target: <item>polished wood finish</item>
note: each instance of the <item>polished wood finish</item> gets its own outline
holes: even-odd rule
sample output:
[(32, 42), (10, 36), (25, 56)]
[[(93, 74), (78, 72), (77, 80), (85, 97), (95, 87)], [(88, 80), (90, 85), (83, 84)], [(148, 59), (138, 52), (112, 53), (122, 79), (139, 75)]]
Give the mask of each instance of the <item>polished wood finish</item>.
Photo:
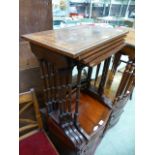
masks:
[(104, 50), (108, 48), (106, 47), (109, 47), (115, 45), (119, 43), (122, 43), (124, 40), (124, 36), (120, 37), (116, 38), (118, 39), (114, 39), (106, 42), (108, 43), (104, 44), (106, 45), (100, 46), (99, 47), (95, 49), (90, 52), (86, 52), (79, 56), (78, 59), (78, 60), (82, 60), (90, 57), (91, 59), (91, 56), (95, 55), (93, 54), (100, 52), (98, 53), (104, 52), (101, 54), (105, 53)]
[[(45, 1), (39, 0), (19, 0), (19, 36), (20, 36), (24, 34), (30, 33), (47, 30), (51, 30), (52, 28), (52, 11), (51, 0), (43, 0)], [(21, 37), (19, 37), (20, 43), (19, 41), (20, 66), (20, 70), (23, 70), (31, 68), (38, 67), (39, 65), (37, 60), (34, 55), (31, 51), (30, 47), (29, 42), (25, 41), (23, 41)]]
[[(112, 101), (107, 104), (108, 106), (112, 107), (112, 112), (108, 123), (107, 124), (106, 129), (110, 128), (116, 124), (119, 120), (120, 117), (123, 112), (123, 109), (127, 102), (129, 98), (131, 98), (135, 83), (135, 37), (134, 35), (135, 33), (133, 29), (126, 29), (130, 31), (129, 32), (126, 37), (125, 40), (125, 47), (118, 52), (114, 55), (113, 54), (112, 68), (109, 68), (108, 71), (107, 75), (106, 84), (104, 88), (102, 88), (104, 97), (106, 97), (105, 96)], [(95, 96), (97, 100), (98, 99), (100, 100), (102, 99), (98, 97), (97, 90), (98, 86), (99, 88), (100, 81), (104, 81), (101, 79), (101, 75), (100, 75), (94, 79), (90, 82), (89, 87), (90, 94)], [(125, 70), (125, 66), (123, 71), (119, 71), (117, 70), (118, 66), (123, 63), (123, 64), (126, 64), (126, 68)], [(122, 55), (126, 55), (128, 58), (128, 62), (121, 60)], [(103, 97), (102, 101), (106, 101)], [(91, 75), (92, 74), (88, 75), (90, 77)], [(93, 94), (96, 93), (95, 95)]]
[[(83, 26), (79, 26), (57, 30), (53, 30), (24, 35), (22, 37), (29, 41), (31, 46), (32, 51), (36, 56), (40, 64), (41, 72), (41, 77), (43, 85), (44, 101), (46, 107), (48, 124), (51, 134), (54, 134), (59, 143), (64, 145), (64, 148), (68, 149), (69, 154), (85, 154), (89, 155), (93, 154), (97, 146), (104, 134), (106, 129), (110, 126), (107, 125), (110, 124), (114, 105), (114, 101), (107, 97), (105, 91), (109, 74), (111, 60), (115, 54), (121, 50), (125, 45), (125, 37), (128, 31), (124, 29), (118, 29), (105, 28), (98, 26), (87, 25)], [(131, 87), (133, 80), (128, 80), (129, 82), (125, 88), (120, 87), (119, 89), (121, 93), (127, 92), (129, 87)], [(94, 66), (97, 66), (97, 70), (93, 87), (91, 77)], [(82, 72), (85, 67), (88, 67), (88, 75), (82, 80)], [(74, 67), (77, 67), (77, 74), (76, 79), (73, 80), (72, 73)], [(102, 69), (102, 74), (98, 83), (100, 69)], [(104, 66), (100, 67), (102, 62), (104, 62)], [(116, 101), (121, 103), (125, 101)], [(122, 77), (126, 76), (124, 73)], [(122, 85), (124, 80), (122, 78)], [(120, 98), (120, 92), (115, 94), (119, 94)], [(119, 109), (122, 106), (118, 106)], [(121, 115), (117, 113), (117, 116)]]
[[(102, 129), (105, 127), (105, 123), (106, 124), (111, 112), (111, 109), (106, 106), (98, 101), (97, 101), (92, 97), (85, 93), (81, 93), (80, 97), (79, 108), (79, 122), (81, 126), (86, 132), (90, 137), (92, 133), (93, 135), (99, 131), (99, 128), (103, 128)], [(73, 97), (73, 103), (72, 107), (73, 111), (74, 109), (73, 107), (75, 106), (74, 102), (75, 102)], [(103, 124), (101, 125), (98, 123), (101, 121), (103, 121)], [(92, 109), (95, 109), (95, 111), (92, 111)], [(98, 126), (97, 127), (97, 128), (94, 127)]]
[(41, 92), (41, 81), (38, 77), (40, 74), (39, 63), (38, 61), (32, 52), (31, 49), (29, 42), (22, 39), (21, 35), (25, 34), (30, 33), (47, 30), (51, 30), (52, 28), (52, 7), (51, 0), (19, 0), (19, 75), (20, 82), (19, 80), (20, 89), (19, 87), (20, 92), (30, 91), (28, 90), (31, 88), (35, 88), (37, 97), (39, 97), (39, 105), (40, 103), (42, 107), (43, 105), (43, 98)]
[(23, 39), (24, 38), (32, 43), (36, 44), (48, 49), (52, 52), (56, 52), (67, 56), (72, 58), (76, 58), (83, 54), (91, 51), (99, 47), (104, 45), (112, 40), (114, 40), (126, 35), (128, 31), (127, 30), (119, 29), (105, 28), (98, 26), (86, 25), (88, 26), (82, 25), (84, 26), (76, 26), (68, 28), (64, 28), (59, 30), (53, 30), (41, 32), (25, 35), (23, 35)]
[(24, 34), (36, 32), (41, 31), (48, 30), (52, 29), (52, 13), (51, 0), (43, 0), (45, 1), (39, 0), (19, 0), (19, 19), (20, 23), (19, 24), (20, 30), (19, 34), (20, 36)]

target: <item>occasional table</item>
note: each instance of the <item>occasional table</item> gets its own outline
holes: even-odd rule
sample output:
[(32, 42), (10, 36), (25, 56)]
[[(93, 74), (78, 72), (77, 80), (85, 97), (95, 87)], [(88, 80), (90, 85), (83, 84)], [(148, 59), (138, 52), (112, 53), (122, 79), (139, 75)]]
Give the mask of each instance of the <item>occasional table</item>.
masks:
[[(111, 63), (113, 63), (112, 58), (126, 45), (125, 40), (128, 30), (120, 28), (104, 28), (100, 26), (86, 25), (82, 25), (56, 30), (52, 30), (23, 35), (22, 37), (29, 41), (31, 46), (32, 51), (36, 56), (40, 64), (41, 72), (41, 77), (43, 84), (44, 101), (45, 101), (48, 125), (50, 132), (55, 136), (55, 140), (60, 144), (63, 153), (72, 154), (85, 154), (89, 155), (93, 154), (104, 133), (105, 129), (106, 129), (113, 110), (113, 101), (105, 95), (105, 87), (108, 76), (108, 73)], [(124, 94), (128, 94), (127, 92), (131, 85), (131, 84), (127, 82), (123, 91)], [(95, 80), (92, 80), (92, 71), (95, 66), (96, 68)], [(77, 69), (77, 74), (74, 80), (72, 75), (73, 69)], [(99, 69), (102, 73), (99, 80)], [(105, 62), (103, 67), (100, 62)], [(88, 70), (86, 74), (84, 74), (84, 70)], [(116, 93), (120, 96), (120, 91)], [(129, 85), (127, 89), (126, 85)]]

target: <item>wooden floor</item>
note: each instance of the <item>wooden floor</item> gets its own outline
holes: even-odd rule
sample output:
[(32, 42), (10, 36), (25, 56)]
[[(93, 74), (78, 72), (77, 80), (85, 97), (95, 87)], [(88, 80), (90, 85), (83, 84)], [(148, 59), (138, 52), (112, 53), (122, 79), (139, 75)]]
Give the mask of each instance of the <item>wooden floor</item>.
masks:
[[(100, 102), (88, 95), (84, 93), (81, 93), (80, 97), (79, 114), (79, 121), (81, 126), (85, 131), (88, 135), (91, 135), (95, 129), (96, 133), (97, 131), (96, 126), (98, 126), (98, 130), (101, 127), (103, 128), (108, 119), (110, 115), (111, 110), (106, 106), (104, 105)], [(104, 122), (100, 127), (99, 122), (102, 121)], [(73, 104), (72, 110), (73, 109), (75, 104)], [(75, 99), (74, 98), (73, 103), (75, 102)]]

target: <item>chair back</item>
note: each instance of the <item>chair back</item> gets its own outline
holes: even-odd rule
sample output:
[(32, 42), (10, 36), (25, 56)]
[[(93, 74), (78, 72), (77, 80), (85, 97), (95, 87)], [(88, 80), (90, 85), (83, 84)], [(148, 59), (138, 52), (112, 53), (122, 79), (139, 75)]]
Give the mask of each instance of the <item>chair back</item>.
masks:
[(22, 93), (19, 94), (19, 128), (19, 133), (20, 137), (23, 136), (23, 135), (33, 131), (33, 130), (40, 129), (43, 127), (43, 126), (40, 113), (37, 99), (35, 93), (34, 89), (30, 89), (30, 91)]

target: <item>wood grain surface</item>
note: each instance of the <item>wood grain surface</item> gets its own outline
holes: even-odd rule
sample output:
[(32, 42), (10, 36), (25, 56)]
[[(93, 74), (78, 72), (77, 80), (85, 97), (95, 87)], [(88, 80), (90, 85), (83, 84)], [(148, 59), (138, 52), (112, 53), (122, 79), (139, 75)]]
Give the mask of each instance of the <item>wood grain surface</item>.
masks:
[(100, 26), (85, 25), (81, 25), (79, 26), (75, 26), (73, 27), (56, 30), (52, 30), (35, 33), (21, 36), (31, 42), (49, 49), (53, 52), (57, 52), (70, 57), (75, 58), (79, 56), (83, 53), (91, 51), (97, 47), (105, 44), (110, 41), (122, 37), (120, 36), (125, 36), (128, 32), (129, 31), (125, 29), (115, 28), (104, 28)]

